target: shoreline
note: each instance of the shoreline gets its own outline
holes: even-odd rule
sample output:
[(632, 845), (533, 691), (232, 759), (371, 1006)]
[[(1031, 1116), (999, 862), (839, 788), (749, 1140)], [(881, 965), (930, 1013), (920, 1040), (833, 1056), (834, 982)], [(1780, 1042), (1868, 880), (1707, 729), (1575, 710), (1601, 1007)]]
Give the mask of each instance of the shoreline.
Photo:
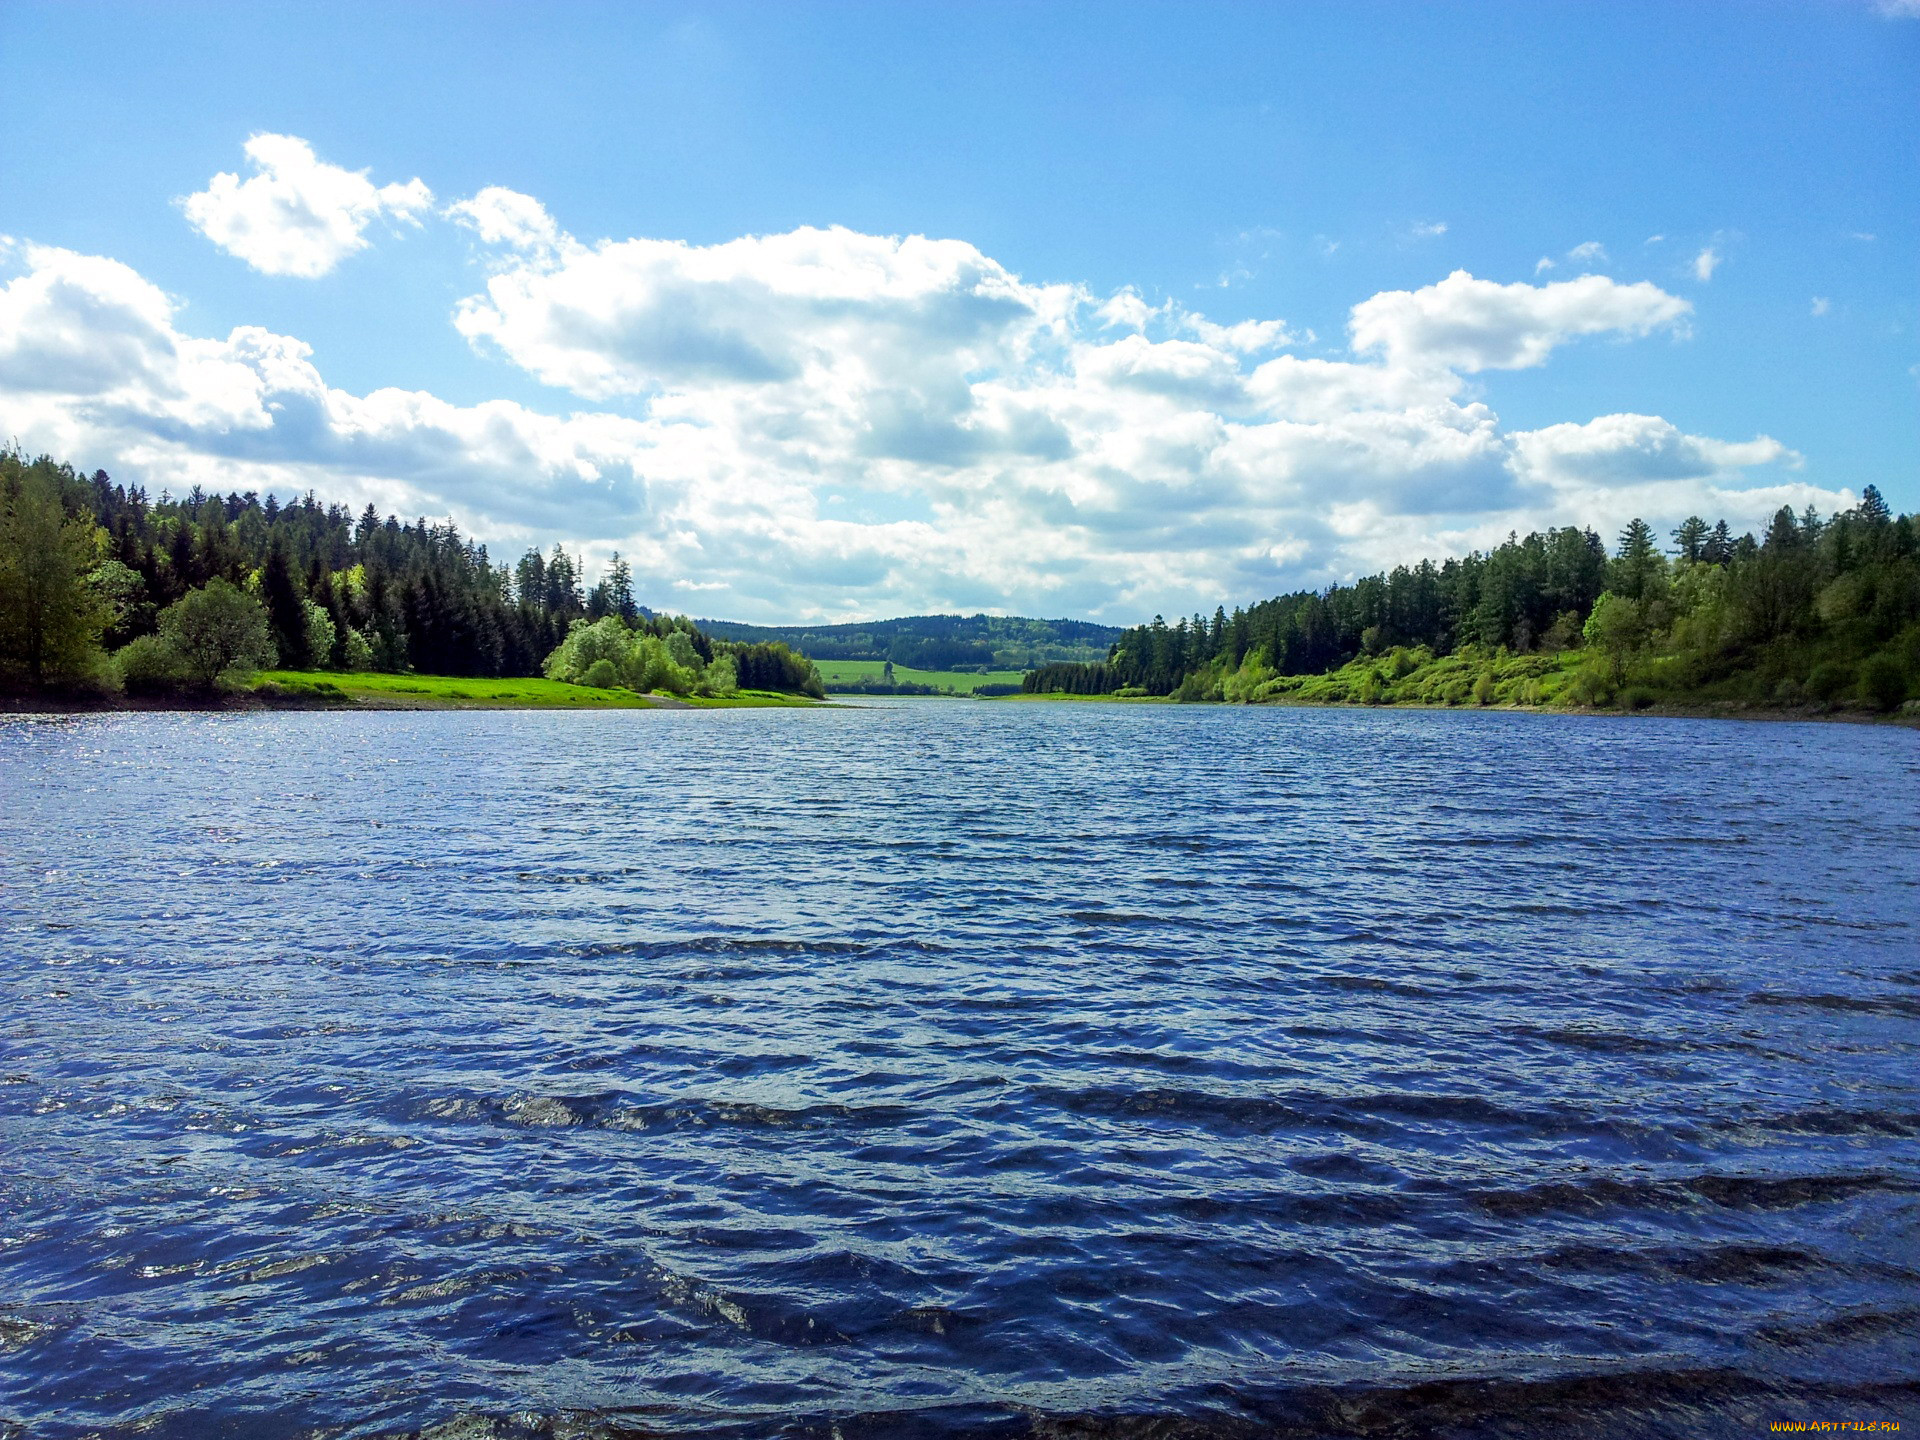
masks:
[(1235, 705), (1225, 701), (1175, 701), (1171, 696), (1123, 696), (1042, 693), (992, 698), (1022, 702), (1105, 703), (1119, 705), (1186, 705), (1204, 707), (1259, 709), (1272, 708), (1336, 711), (1414, 711), (1448, 713), (1494, 713), (1603, 718), (1667, 718), (1886, 725), (1912, 729), (1920, 728), (1920, 713), (1879, 713), (1807, 707), (1781, 708), (1747, 706), (1731, 702), (1712, 702), (1696, 705), (1654, 705), (1636, 709), (1497, 704), (1446, 705), (1411, 702), (1368, 704), (1277, 698)]
[[(829, 692), (824, 700), (775, 692), (748, 692), (726, 697), (683, 697), (652, 693), (588, 690), (577, 696), (546, 693), (535, 696), (486, 695), (451, 687), (438, 693), (424, 686), (342, 687), (330, 691), (275, 688), (196, 697), (173, 695), (91, 697), (67, 695), (0, 695), (0, 715), (63, 715), (133, 713), (241, 713), (329, 711), (339, 712), (695, 710), (749, 708), (859, 708), (860, 702), (876, 700), (980, 700), (988, 702), (1227, 707), (1224, 701), (1176, 701), (1166, 696), (1124, 696), (1048, 693), (1001, 696), (872, 696)], [(1694, 705), (1655, 705), (1637, 709), (1514, 705), (1376, 704), (1273, 699), (1233, 708), (1526, 714), (1545, 717), (1702, 719), (1781, 723), (1833, 723), (1920, 729), (1920, 713), (1877, 713), (1811, 707), (1773, 708), (1722, 702)], [(392, 681), (438, 680), (445, 684), (450, 677), (393, 676)], [(476, 690), (502, 681), (455, 680)]]
[[(439, 694), (420, 686), (395, 689), (245, 691), (201, 696), (161, 695), (87, 697), (71, 695), (0, 695), (0, 716), (162, 713), (236, 714), (278, 712), (401, 713), (456, 711), (539, 711), (688, 710), (764, 708), (818, 708), (827, 703), (804, 696), (752, 691), (724, 697), (686, 697), (628, 692), (589, 691), (577, 697), (542, 695), (536, 697), (480, 694), (461, 690)], [(469, 682), (477, 692), (490, 682)]]

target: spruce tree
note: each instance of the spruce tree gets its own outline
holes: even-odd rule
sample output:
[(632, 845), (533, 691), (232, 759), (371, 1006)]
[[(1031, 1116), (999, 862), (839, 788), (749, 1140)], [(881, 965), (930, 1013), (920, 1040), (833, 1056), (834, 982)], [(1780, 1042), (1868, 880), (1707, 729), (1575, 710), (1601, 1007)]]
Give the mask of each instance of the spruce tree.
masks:
[(615, 551), (612, 556), (606, 581), (613, 604), (614, 611), (624, 621), (630, 624), (636, 619), (638, 611), (633, 592), (631, 568), (619, 552)]
[(1651, 527), (1642, 519), (1634, 518), (1620, 535), (1619, 548), (1609, 572), (1609, 590), (1635, 600), (1641, 600), (1664, 573), (1664, 560), (1657, 547)]
[(270, 633), (277, 649), (282, 668), (308, 669), (313, 659), (308, 652), (308, 636), (305, 600), (295, 579), (284, 538), (276, 532), (271, 541), (261, 577), (262, 596), (267, 610)]
[(1716, 523), (1704, 544), (1702, 557), (1707, 563), (1724, 566), (1733, 559), (1734, 543), (1726, 520), (1722, 519)]
[(1678, 557), (1690, 563), (1697, 563), (1702, 560), (1707, 541), (1711, 532), (1703, 518), (1694, 515), (1688, 517), (1672, 534)]

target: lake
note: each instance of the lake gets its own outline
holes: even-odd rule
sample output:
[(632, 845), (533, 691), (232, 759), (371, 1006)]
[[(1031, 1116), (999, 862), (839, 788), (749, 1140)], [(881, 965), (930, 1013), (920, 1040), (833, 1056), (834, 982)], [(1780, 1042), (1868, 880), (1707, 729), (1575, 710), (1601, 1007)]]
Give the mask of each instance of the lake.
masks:
[(1920, 1420), (1920, 735), (1899, 728), (1531, 715), (925, 702), (790, 711), (137, 715), (0, 720), (0, 1150), (0, 1435), (287, 1436), (721, 1436), (1660, 1435), (1763, 1433), (1773, 1420)]

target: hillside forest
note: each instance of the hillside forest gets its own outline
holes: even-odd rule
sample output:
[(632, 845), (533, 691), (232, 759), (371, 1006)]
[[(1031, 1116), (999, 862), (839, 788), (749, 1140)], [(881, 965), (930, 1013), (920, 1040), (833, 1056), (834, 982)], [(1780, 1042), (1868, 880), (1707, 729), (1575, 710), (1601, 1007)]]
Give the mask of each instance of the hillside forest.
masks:
[(1827, 516), (1781, 509), (1760, 537), (1690, 517), (1663, 544), (1643, 520), (1630, 523), (1610, 550), (1593, 530), (1566, 528), (1513, 537), (1489, 552), (1404, 567), (1326, 589), (1297, 591), (1243, 608), (1117, 631), (1087, 622), (942, 615), (824, 627), (757, 627), (655, 614), (636, 602), (630, 568), (617, 554), (594, 585), (562, 546), (501, 565), (449, 523), (409, 522), (303, 497), (287, 504), (251, 493), (158, 498), (52, 461), (0, 451), (0, 690), (96, 695), (211, 691), (254, 669), (411, 672), (459, 677), (541, 676), (583, 685), (711, 696), (749, 689), (823, 694), (819, 670), (791, 639), (847, 659), (982, 669), (1027, 655), (1026, 693), (1252, 702), (1630, 707), (1713, 705), (1890, 712), (1920, 702), (1920, 516), (1893, 514), (1872, 485), (1853, 509)]
[(1630, 522), (1612, 553), (1592, 530), (1565, 528), (1510, 539), (1488, 553), (1403, 567), (1321, 591), (1303, 591), (1169, 625), (1161, 618), (1125, 631), (1100, 663), (1044, 665), (1025, 676), (1026, 692), (1235, 701), (1613, 706), (1695, 705), (1816, 707), (1892, 711), (1920, 696), (1920, 516), (1894, 516), (1871, 484), (1855, 508), (1829, 516), (1781, 508), (1760, 538), (1689, 517), (1663, 546), (1645, 521)]
[(1122, 632), (1119, 627), (1078, 620), (1045, 620), (980, 614), (968, 615), (926, 615), (832, 625), (764, 626), (704, 619), (695, 623), (714, 636), (737, 641), (785, 643), (819, 661), (873, 661), (904, 668), (946, 672), (1013, 670), (1023, 671), (1049, 662), (1093, 662), (1103, 659)]
[(597, 584), (585, 586), (580, 561), (557, 544), (547, 556), (531, 549), (512, 566), (498, 564), (450, 523), (404, 522), (367, 506), (358, 516), (308, 495), (284, 506), (270, 495), (192, 493), (178, 499), (116, 484), (102, 471), (87, 477), (48, 458), (0, 451), (0, 689), (80, 695), (212, 690), (231, 677), (259, 669), (405, 672), (474, 677), (532, 676), (682, 694), (725, 694), (738, 688), (822, 694), (813, 664), (783, 644), (716, 640), (685, 617), (656, 615), (635, 602), (630, 567), (616, 554)]

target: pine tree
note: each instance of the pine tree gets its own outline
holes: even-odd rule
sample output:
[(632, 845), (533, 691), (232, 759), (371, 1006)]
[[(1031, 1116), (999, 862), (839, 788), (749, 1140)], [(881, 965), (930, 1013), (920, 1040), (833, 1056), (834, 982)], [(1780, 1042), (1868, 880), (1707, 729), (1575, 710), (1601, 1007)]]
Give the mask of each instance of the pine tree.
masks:
[(612, 555), (606, 582), (612, 601), (614, 612), (624, 621), (630, 624), (637, 618), (638, 611), (633, 592), (631, 567), (616, 550)]
[(1698, 563), (1703, 559), (1705, 548), (1711, 531), (1703, 518), (1694, 515), (1688, 517), (1672, 534), (1678, 557), (1690, 563)]
[(1704, 544), (1702, 558), (1706, 563), (1723, 566), (1732, 561), (1734, 550), (1734, 542), (1725, 520), (1721, 519), (1716, 524)]
[(307, 625), (305, 601), (295, 580), (284, 538), (277, 532), (271, 542), (261, 578), (262, 597), (267, 608), (269, 629), (284, 669), (308, 669), (314, 658), (308, 652)]
[(1664, 576), (1665, 562), (1656, 544), (1651, 527), (1642, 519), (1634, 518), (1621, 533), (1615, 560), (1609, 570), (1609, 589), (1628, 598), (1640, 601)]
[(541, 610), (546, 609), (546, 564), (538, 549), (528, 549), (515, 568), (514, 588), (518, 600), (522, 605)]
[(1800, 530), (1790, 507), (1783, 506), (1774, 514), (1762, 547), (1769, 551), (1789, 551), (1797, 548), (1800, 541)]
[(556, 543), (546, 567), (546, 609), (570, 616), (577, 614), (583, 609), (577, 568), (560, 544)]

